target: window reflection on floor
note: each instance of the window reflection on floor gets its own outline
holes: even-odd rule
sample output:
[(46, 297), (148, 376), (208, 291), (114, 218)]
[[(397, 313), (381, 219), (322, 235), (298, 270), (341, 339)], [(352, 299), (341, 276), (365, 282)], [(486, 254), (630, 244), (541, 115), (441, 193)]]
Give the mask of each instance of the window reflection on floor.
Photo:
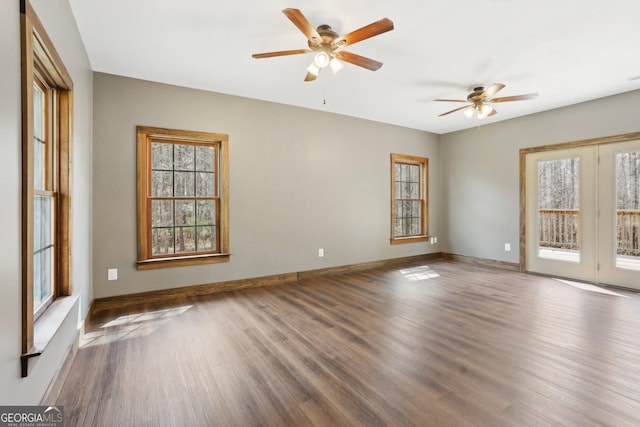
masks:
[(99, 330), (86, 333), (81, 339), (80, 344), (81, 348), (104, 344), (145, 336), (150, 334), (164, 324), (168, 323), (174, 317), (184, 313), (192, 307), (192, 305), (133, 314), (121, 316), (100, 326)]
[(404, 269), (400, 270), (400, 273), (406, 278), (412, 281), (417, 281), (426, 280), (440, 276), (428, 266), (424, 265), (426, 266), (421, 266)]

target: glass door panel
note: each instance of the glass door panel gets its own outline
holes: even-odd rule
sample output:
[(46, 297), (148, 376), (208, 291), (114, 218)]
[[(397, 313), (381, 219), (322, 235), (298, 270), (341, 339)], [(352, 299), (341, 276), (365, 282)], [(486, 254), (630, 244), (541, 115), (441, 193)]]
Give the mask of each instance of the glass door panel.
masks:
[(537, 164), (538, 174), (538, 208), (537, 212), (538, 220), (538, 257), (554, 259), (580, 263), (580, 157), (574, 156), (568, 158), (545, 160), (539, 160)]
[(616, 268), (640, 270), (640, 151), (616, 152), (615, 162), (616, 188)]
[(596, 147), (582, 147), (581, 148), (541, 152), (528, 154), (526, 158), (526, 247), (527, 271), (570, 278), (594, 281), (596, 276), (595, 265), (595, 187)]
[(640, 140), (620, 143), (604, 145), (600, 147), (599, 189), (600, 199), (599, 238), (599, 255), (600, 267), (598, 280), (603, 283), (640, 289)]

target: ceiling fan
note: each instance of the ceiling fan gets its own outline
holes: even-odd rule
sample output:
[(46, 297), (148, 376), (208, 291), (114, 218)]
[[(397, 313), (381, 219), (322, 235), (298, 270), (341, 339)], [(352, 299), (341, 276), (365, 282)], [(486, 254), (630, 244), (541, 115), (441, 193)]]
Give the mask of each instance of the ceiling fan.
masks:
[(282, 11), (308, 39), (308, 49), (301, 49), (253, 54), (252, 58), (263, 58), (310, 53), (315, 53), (312, 64), (308, 67), (305, 81), (311, 81), (317, 78), (322, 68), (329, 66), (335, 74), (344, 67), (343, 61), (374, 71), (378, 70), (383, 64), (379, 62), (341, 49), (345, 47), (394, 29), (393, 22), (387, 18), (382, 19), (342, 36), (333, 31), (329, 25), (320, 25), (315, 29), (299, 9), (287, 8)]
[(448, 102), (462, 102), (470, 104), (452, 110), (439, 115), (441, 117), (460, 110), (464, 110), (464, 114), (469, 118), (476, 114), (478, 119), (483, 119), (498, 113), (490, 104), (495, 103), (534, 99), (539, 95), (535, 93), (530, 94), (509, 96), (494, 98), (498, 91), (506, 86), (500, 83), (495, 83), (485, 90), (484, 86), (475, 87), (472, 92), (468, 95), (466, 100), (444, 99), (436, 99), (433, 101)]

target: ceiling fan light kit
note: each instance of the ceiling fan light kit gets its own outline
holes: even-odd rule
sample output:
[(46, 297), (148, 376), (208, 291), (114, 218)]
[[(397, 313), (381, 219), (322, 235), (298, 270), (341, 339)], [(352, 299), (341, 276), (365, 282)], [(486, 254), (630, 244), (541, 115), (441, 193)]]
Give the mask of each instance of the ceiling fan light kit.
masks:
[(491, 105), (485, 104), (480, 104), (476, 105), (471, 105), (465, 108), (463, 112), (467, 118), (471, 118), (475, 113), (478, 119), (483, 119), (489, 116), (493, 112), (495, 111)]
[(469, 104), (446, 112), (439, 115), (439, 117), (447, 115), (457, 111), (463, 110), (464, 115), (471, 119), (475, 114), (478, 119), (483, 119), (497, 114), (497, 112), (491, 104), (501, 102), (507, 102), (532, 99), (537, 98), (538, 94), (536, 93), (521, 95), (508, 96), (495, 98), (496, 93), (506, 86), (500, 83), (495, 83), (485, 90), (483, 86), (475, 87), (471, 93), (467, 95), (466, 100), (450, 99), (436, 99), (433, 101), (444, 102), (460, 102)]
[(289, 8), (282, 11), (285, 15), (307, 38), (308, 49), (301, 49), (253, 54), (252, 57), (259, 59), (279, 56), (303, 54), (316, 52), (311, 65), (306, 69), (307, 74), (304, 80), (309, 81), (315, 80), (323, 68), (329, 66), (335, 76), (344, 66), (342, 61), (350, 63), (375, 72), (384, 64), (380, 62), (341, 49), (345, 47), (394, 29), (393, 22), (387, 18), (382, 19), (347, 34), (341, 37), (327, 25), (320, 25), (315, 29), (300, 10)]
[(319, 51), (315, 56), (311, 64), (307, 67), (306, 71), (316, 77), (319, 75), (321, 69), (329, 66), (335, 76), (344, 66), (335, 56), (334, 54), (329, 54), (324, 51)]

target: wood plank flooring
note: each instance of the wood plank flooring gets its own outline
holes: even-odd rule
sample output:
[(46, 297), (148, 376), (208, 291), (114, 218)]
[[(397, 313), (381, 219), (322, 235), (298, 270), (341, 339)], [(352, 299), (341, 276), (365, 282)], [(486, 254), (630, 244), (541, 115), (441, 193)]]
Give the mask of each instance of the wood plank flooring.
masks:
[(65, 406), (66, 426), (447, 426), (486, 425), (498, 426), (587, 425), (640, 426), (640, 294), (610, 289), (605, 293), (582, 289), (552, 279), (443, 260), (424, 263), (307, 279), (295, 283), (178, 300), (169, 306), (150, 305), (102, 312), (94, 315), (56, 403)]

